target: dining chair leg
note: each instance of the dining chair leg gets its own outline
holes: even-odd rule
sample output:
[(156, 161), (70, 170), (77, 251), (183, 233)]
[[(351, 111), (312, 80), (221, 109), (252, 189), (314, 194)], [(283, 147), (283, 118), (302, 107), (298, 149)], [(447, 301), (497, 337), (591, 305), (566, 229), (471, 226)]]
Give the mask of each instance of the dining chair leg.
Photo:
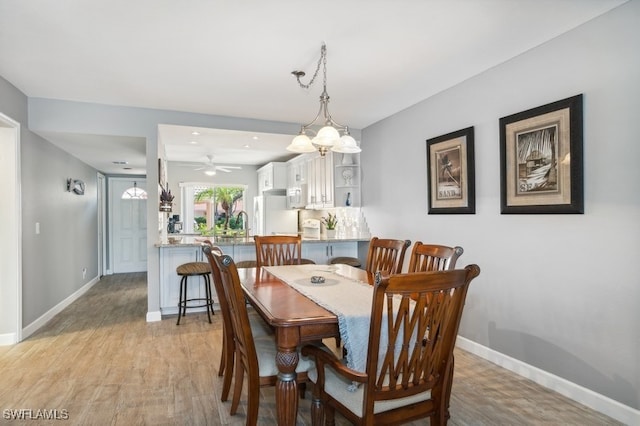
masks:
[(248, 392), (247, 407), (247, 416), (246, 425), (255, 425), (257, 424), (259, 405), (259, 396), (260, 398), (259, 390), (259, 386), (249, 386)]
[(321, 400), (319, 396), (313, 395), (311, 406), (311, 418), (312, 426), (324, 426), (325, 422), (324, 421), (324, 408)]
[(227, 354), (226, 347), (226, 335), (224, 330), (224, 326), (223, 324), (222, 343), (222, 348), (220, 362), (218, 372), (218, 377), (223, 376), (225, 370)]
[(230, 412), (231, 416), (236, 414), (240, 399), (241, 395), (244, 378), (244, 367), (241, 362), (238, 362), (238, 365), (235, 366), (235, 381), (233, 395), (232, 403)]
[(224, 366), (222, 369), (224, 370), (223, 386), (221, 398), (222, 401), (227, 401), (228, 399), (229, 392), (231, 388), (232, 377), (234, 372), (235, 352), (233, 346), (228, 342), (223, 342)]
[(335, 409), (331, 406), (328, 404), (324, 404), (324, 409), (325, 423), (323, 423), (327, 426), (334, 426), (335, 424)]

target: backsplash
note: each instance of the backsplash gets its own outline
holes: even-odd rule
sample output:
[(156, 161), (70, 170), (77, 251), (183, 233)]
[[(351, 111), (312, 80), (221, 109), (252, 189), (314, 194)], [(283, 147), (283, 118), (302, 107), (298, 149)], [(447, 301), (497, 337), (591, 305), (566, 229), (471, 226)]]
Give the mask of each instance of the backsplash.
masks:
[[(302, 222), (307, 219), (316, 219), (320, 220), (330, 212), (338, 217), (338, 223), (336, 227), (336, 238), (370, 238), (370, 231), (362, 210), (358, 207), (340, 207), (336, 208), (323, 210), (313, 210), (301, 209), (298, 216), (299, 224), (299, 230), (302, 230)], [(321, 230), (322, 236), (326, 236), (326, 230), (323, 223)]]

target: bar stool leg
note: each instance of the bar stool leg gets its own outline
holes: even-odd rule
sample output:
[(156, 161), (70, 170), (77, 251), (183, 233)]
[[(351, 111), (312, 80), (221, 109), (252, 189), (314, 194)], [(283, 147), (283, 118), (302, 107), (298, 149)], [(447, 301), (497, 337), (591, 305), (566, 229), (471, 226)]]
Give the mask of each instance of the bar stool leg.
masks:
[(179, 325), (181, 317), (186, 313), (186, 276), (182, 276), (180, 282), (179, 298), (178, 307), (178, 316), (176, 325)]
[(205, 292), (206, 302), (205, 300), (208, 318), (209, 323), (212, 323), (211, 318), (210, 312), (214, 311), (213, 310), (212, 305), (212, 301), (210, 283), (210, 278), (208, 274), (207, 274), (203, 276), (204, 278)]

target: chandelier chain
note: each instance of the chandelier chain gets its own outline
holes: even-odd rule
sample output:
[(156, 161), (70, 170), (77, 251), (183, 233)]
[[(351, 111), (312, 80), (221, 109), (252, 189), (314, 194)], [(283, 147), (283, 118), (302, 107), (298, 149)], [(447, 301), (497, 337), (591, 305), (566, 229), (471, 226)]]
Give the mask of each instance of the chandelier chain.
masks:
[(308, 84), (301, 83), (300, 77), (305, 75), (303, 72), (293, 72), (301, 88), (308, 89), (312, 86), (316, 79), (318, 75), (320, 68), (321, 64), (323, 64), (324, 84), (326, 88), (326, 46), (324, 43), (321, 48), (321, 55), (318, 61), (316, 69), (311, 79)]

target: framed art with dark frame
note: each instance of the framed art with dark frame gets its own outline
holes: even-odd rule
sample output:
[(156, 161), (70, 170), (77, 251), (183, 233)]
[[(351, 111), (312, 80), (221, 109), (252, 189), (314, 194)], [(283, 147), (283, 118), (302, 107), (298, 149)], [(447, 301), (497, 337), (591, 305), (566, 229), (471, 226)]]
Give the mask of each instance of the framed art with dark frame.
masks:
[(501, 118), (500, 123), (501, 206), (501, 214), (580, 214), (584, 213), (583, 188), (583, 169), (582, 94)]
[(475, 180), (474, 157), (474, 128), (470, 127), (427, 140), (428, 199), (428, 214), (475, 214)]

